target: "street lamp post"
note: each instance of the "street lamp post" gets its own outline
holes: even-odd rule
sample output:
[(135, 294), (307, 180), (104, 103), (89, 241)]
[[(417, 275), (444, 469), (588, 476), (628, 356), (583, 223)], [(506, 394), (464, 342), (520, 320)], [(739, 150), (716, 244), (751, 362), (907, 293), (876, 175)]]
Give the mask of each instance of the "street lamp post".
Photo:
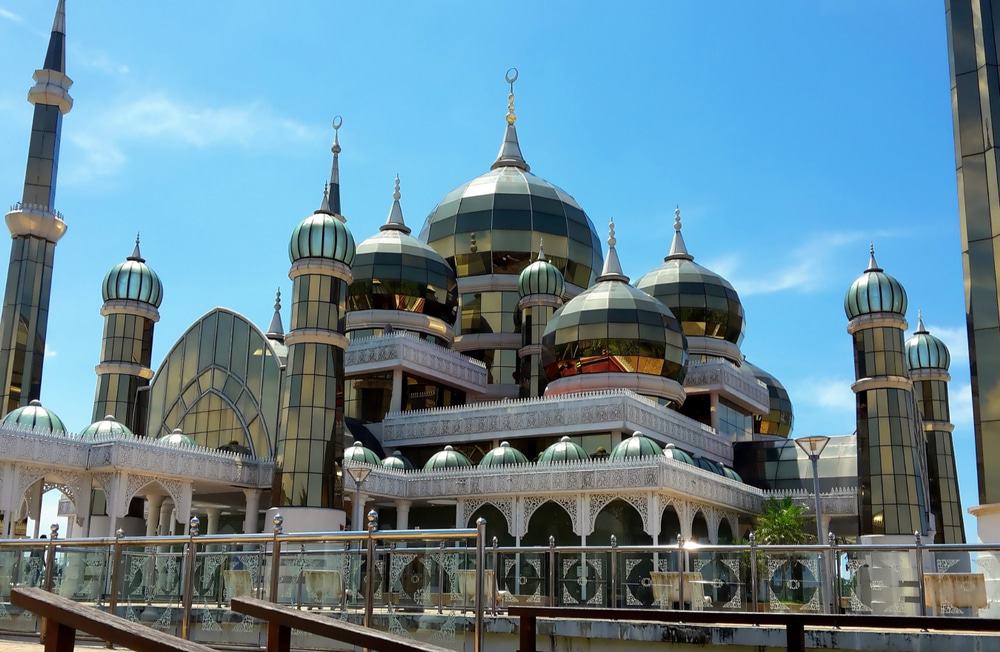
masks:
[(361, 488), (372, 470), (369, 466), (351, 465), (346, 469), (355, 482), (355, 486), (354, 503), (352, 509), (352, 528), (356, 530), (360, 530), (364, 529), (364, 524), (362, 523), (363, 511), (361, 504)]
[[(822, 545), (824, 541), (823, 535), (821, 502), (820, 498), (818, 468), (818, 461), (823, 451), (829, 442), (830, 438), (826, 436), (799, 437), (794, 440), (801, 450), (806, 453), (811, 463), (813, 479), (814, 511), (816, 521), (817, 545)], [(827, 578), (820, 581), (821, 595), (825, 608), (829, 609), (829, 601), (826, 594)], [(823, 574), (829, 576), (829, 569), (826, 564), (821, 564), (824, 570)], [(821, 555), (821, 560), (826, 558)]]

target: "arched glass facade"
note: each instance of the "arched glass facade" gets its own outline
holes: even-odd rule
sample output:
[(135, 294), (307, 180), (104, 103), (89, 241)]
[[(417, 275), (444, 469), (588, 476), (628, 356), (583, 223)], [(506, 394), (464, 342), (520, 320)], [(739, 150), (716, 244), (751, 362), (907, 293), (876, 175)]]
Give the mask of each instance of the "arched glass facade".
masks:
[(282, 376), (282, 368), (279, 353), (259, 329), (245, 318), (227, 309), (217, 308), (205, 315), (189, 328), (171, 350), (153, 378), (150, 391), (148, 434), (155, 437), (167, 434), (177, 427), (191, 436), (198, 445), (216, 447), (234, 441), (248, 448), (258, 457), (272, 457), (277, 430), (279, 393)]

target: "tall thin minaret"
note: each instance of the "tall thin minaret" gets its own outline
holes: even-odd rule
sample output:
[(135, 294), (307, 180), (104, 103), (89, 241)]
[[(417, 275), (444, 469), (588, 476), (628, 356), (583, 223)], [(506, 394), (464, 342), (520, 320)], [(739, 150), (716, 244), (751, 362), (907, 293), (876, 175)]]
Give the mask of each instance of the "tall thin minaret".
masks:
[(565, 281), (561, 272), (546, 259), (541, 240), (536, 261), (523, 270), (518, 278), (518, 288), (520, 299), (518, 306), (521, 318), (522, 347), (518, 350), (520, 395), (522, 398), (543, 396), (547, 382), (541, 360), (541, 339), (552, 316), (563, 304)]
[(0, 329), (0, 368), (3, 374), (2, 409), (4, 413), (40, 397), (55, 245), (67, 230), (62, 216), (54, 210), (62, 116), (71, 110), (73, 103), (68, 91), (73, 82), (65, 73), (65, 0), (59, 0), (43, 68), (36, 70), (33, 77), (36, 83), (29, 91), (27, 100), (35, 106), (22, 198), (6, 215), (6, 224), (13, 238)]

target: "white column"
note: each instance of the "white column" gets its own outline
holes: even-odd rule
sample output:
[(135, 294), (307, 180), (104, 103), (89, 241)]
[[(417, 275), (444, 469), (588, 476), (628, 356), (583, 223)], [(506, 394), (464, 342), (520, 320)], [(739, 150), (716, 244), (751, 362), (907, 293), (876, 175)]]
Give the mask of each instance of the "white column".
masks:
[(34, 509), (31, 515), (34, 522), (34, 529), (33, 538), (37, 539), (39, 537), (41, 524), (40, 522), (42, 507), (42, 499), (43, 493), (44, 477), (36, 482), (32, 489), (32, 502)]
[(114, 476), (109, 484), (111, 494), (109, 497), (107, 490), (105, 495), (106, 501), (106, 511), (108, 515), (108, 531), (105, 535), (112, 538), (114, 537), (121, 507), (118, 500), (120, 484), (127, 483), (127, 474), (119, 473)]
[(392, 390), (390, 402), (390, 411), (401, 411), (402, 407), (403, 379), (403, 373), (401, 369), (394, 369), (393, 371)]
[(404, 530), (409, 529), (409, 520), (408, 520), (411, 501), (401, 500), (395, 500), (396, 514), (396, 530)]
[(455, 507), (455, 529), (463, 529), (466, 527), (465, 502), (464, 500), (458, 500)]
[(245, 516), (243, 528), (244, 533), (248, 534), (257, 533), (257, 525), (259, 513), (259, 508), (261, 492), (259, 489), (244, 489), (245, 499), (246, 499)]
[(823, 535), (823, 540), (817, 543), (824, 545), (829, 542), (828, 541), (833, 516), (824, 514), (821, 518), (822, 531)]
[(719, 429), (719, 397), (717, 393), (713, 392), (710, 395), (710, 426), (717, 430)]
[(205, 534), (210, 535), (217, 533), (221, 511), (219, 508), (211, 507), (206, 509), (206, 519), (207, 521)]
[(146, 536), (156, 536), (157, 530), (161, 517), (161, 508), (164, 498), (162, 495), (148, 495), (146, 498), (147, 511), (146, 509)]
[(162, 536), (167, 536), (173, 533), (172, 527), (173, 523), (172, 515), (174, 507), (172, 502), (165, 502), (161, 504), (159, 512), (158, 534)]

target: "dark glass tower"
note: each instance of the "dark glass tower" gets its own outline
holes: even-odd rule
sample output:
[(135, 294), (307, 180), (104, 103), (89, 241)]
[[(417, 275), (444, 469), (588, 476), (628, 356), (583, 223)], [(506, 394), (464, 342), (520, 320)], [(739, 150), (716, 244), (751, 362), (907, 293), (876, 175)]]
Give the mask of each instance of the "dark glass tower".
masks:
[(139, 391), (148, 386), (153, 376), (151, 365), (154, 325), (159, 319), (158, 308), (162, 300), (162, 285), (156, 273), (147, 265), (141, 254), (138, 237), (133, 252), (125, 261), (114, 266), (105, 277), (102, 290), (104, 302), (101, 313), (105, 320), (100, 363), (96, 368), (98, 378), (92, 421), (97, 422), (106, 415), (112, 415), (136, 434), (145, 435), (147, 410), (146, 393)]
[(342, 480), (336, 468), (343, 455), (344, 418), (344, 352), (348, 343), (345, 335), (348, 288), (352, 280), (351, 267), (355, 253), (354, 239), (339, 212), (339, 177), (336, 160), (340, 145), (335, 144), (334, 181), (326, 190), (321, 207), (300, 223), (292, 233), (289, 248), (291, 264), (289, 275), (293, 282), (291, 330), (285, 337), (288, 353), (285, 379), (282, 392), (276, 462), (279, 470), (276, 474), (273, 506), (342, 509)]
[[(1000, 302), (997, 295), (1000, 282), (1000, 258), (996, 249), (1000, 242), (1000, 205), (997, 200), (997, 189), (1000, 184), (1000, 157), (995, 130), (1000, 103), (1000, 61), (995, 33), (998, 16), (994, 11), (992, 0), (945, 0), (949, 41), (949, 55), (964, 276), (980, 504), (1000, 503), (1000, 449)], [(983, 540), (994, 540), (991, 534)]]
[(925, 328), (922, 317), (918, 317), (917, 327), (912, 336), (905, 344), (909, 374), (914, 386), (914, 394), (925, 434), (929, 499), (931, 512), (935, 518), (935, 530), (934, 543), (966, 543), (952, 439), (954, 427), (951, 423), (948, 390), (950, 354), (944, 343)]
[(65, 72), (65, 17), (64, 0), (59, 0), (43, 68), (34, 72), (35, 85), (28, 92), (28, 101), (35, 105), (22, 198), (6, 215), (6, 223), (13, 239), (0, 327), (0, 368), (3, 374), (2, 412), (6, 413), (40, 396), (53, 263), (56, 244), (66, 231), (66, 225), (54, 206), (62, 116), (71, 110), (73, 102), (68, 92), (72, 82)]
[(908, 374), (903, 337), (905, 328), (906, 294), (901, 284), (877, 266), (873, 249), (868, 267), (852, 285), (845, 298), (845, 311), (849, 319), (848, 332), (853, 336), (856, 380), (851, 389), (856, 393), (857, 417), (857, 452), (859, 483), (858, 497), (859, 535), (912, 535), (916, 530), (926, 535), (929, 529), (927, 505), (924, 438), (918, 427), (912, 387)]

